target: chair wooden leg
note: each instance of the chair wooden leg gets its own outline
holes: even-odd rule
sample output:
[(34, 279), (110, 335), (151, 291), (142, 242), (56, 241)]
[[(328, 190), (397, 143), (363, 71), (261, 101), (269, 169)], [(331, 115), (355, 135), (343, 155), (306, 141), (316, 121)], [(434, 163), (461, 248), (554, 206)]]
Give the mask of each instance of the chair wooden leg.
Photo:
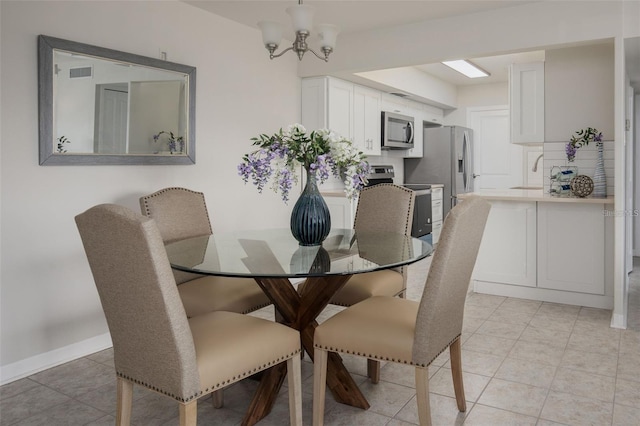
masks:
[(367, 359), (367, 375), (370, 379), (373, 384), (375, 384), (379, 383), (380, 377), (380, 362), (376, 360), (371, 359)]
[(131, 421), (133, 389), (133, 383), (118, 376), (117, 381), (117, 403), (116, 426), (129, 426)]
[(417, 401), (419, 422), (420, 426), (431, 426), (431, 416), (430, 409), (428, 368), (416, 367), (415, 372), (416, 397)]
[(290, 422), (291, 426), (302, 426), (302, 402), (301, 379), (301, 361), (299, 356), (293, 356), (287, 360), (287, 370), (289, 393), (289, 400)]
[(224, 404), (224, 389), (220, 389), (218, 390), (213, 392), (212, 395), (212, 401), (214, 408), (218, 409), (223, 408)]
[(327, 374), (328, 352), (317, 348), (314, 349), (314, 371), (313, 394), (313, 426), (322, 426), (324, 421), (325, 398), (326, 388)]
[(462, 412), (466, 411), (466, 405), (464, 389), (461, 358), (461, 347), (460, 340), (459, 338), (450, 345), (450, 359), (453, 382), (454, 388), (458, 409)]
[(179, 422), (180, 426), (197, 426), (197, 400), (192, 401), (184, 404), (180, 404), (179, 411)]

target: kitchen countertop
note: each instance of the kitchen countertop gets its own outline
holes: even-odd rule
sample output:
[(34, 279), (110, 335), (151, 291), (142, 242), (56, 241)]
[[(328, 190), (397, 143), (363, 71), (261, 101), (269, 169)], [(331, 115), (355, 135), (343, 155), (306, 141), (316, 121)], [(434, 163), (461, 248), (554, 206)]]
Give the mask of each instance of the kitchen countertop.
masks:
[(556, 196), (552, 196), (548, 193), (544, 193), (542, 189), (488, 189), (470, 193), (458, 195), (458, 198), (463, 199), (471, 195), (476, 195), (488, 200), (535, 202), (566, 203), (591, 204), (614, 204), (614, 196), (609, 196), (605, 198), (596, 198), (588, 197), (582, 198), (571, 196), (562, 197)]
[[(344, 190), (336, 189), (328, 189), (326, 190), (320, 190), (320, 194), (323, 196), (330, 197), (346, 197), (346, 194)], [(430, 184), (432, 189), (435, 188), (442, 188), (445, 186), (442, 184)], [(402, 184), (398, 184), (401, 185), (402, 187)]]

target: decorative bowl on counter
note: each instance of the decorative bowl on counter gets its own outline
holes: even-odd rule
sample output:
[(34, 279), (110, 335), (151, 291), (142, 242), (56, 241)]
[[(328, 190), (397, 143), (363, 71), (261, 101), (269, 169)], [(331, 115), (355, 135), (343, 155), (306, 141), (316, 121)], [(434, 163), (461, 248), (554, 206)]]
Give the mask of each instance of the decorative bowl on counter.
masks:
[(591, 194), (594, 189), (594, 185), (593, 181), (589, 176), (585, 175), (578, 175), (571, 180), (570, 183), (571, 190), (573, 194), (579, 197), (585, 197)]

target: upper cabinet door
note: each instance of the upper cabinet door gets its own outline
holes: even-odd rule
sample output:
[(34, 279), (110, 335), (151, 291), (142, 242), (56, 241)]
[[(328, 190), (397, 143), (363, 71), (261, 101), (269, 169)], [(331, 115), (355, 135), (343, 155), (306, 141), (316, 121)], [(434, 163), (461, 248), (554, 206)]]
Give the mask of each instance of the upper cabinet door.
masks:
[(380, 92), (358, 85), (354, 85), (354, 124), (353, 141), (365, 155), (381, 155), (381, 145), (380, 141), (381, 131), (381, 99)]
[(353, 84), (337, 79), (329, 78), (328, 87), (328, 128), (347, 138), (353, 138)]
[(534, 63), (519, 63), (510, 65), (510, 90), (511, 136), (512, 143), (544, 143), (544, 62), (536, 62)]

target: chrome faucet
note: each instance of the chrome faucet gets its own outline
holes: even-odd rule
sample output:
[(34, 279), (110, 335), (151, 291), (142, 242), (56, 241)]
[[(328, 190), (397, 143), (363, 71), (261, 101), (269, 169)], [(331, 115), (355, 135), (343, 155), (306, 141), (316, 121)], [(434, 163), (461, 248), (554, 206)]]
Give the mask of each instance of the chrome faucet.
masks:
[(533, 166), (532, 168), (532, 172), (537, 172), (538, 164), (539, 160), (543, 157), (543, 154), (540, 154), (535, 161)]

